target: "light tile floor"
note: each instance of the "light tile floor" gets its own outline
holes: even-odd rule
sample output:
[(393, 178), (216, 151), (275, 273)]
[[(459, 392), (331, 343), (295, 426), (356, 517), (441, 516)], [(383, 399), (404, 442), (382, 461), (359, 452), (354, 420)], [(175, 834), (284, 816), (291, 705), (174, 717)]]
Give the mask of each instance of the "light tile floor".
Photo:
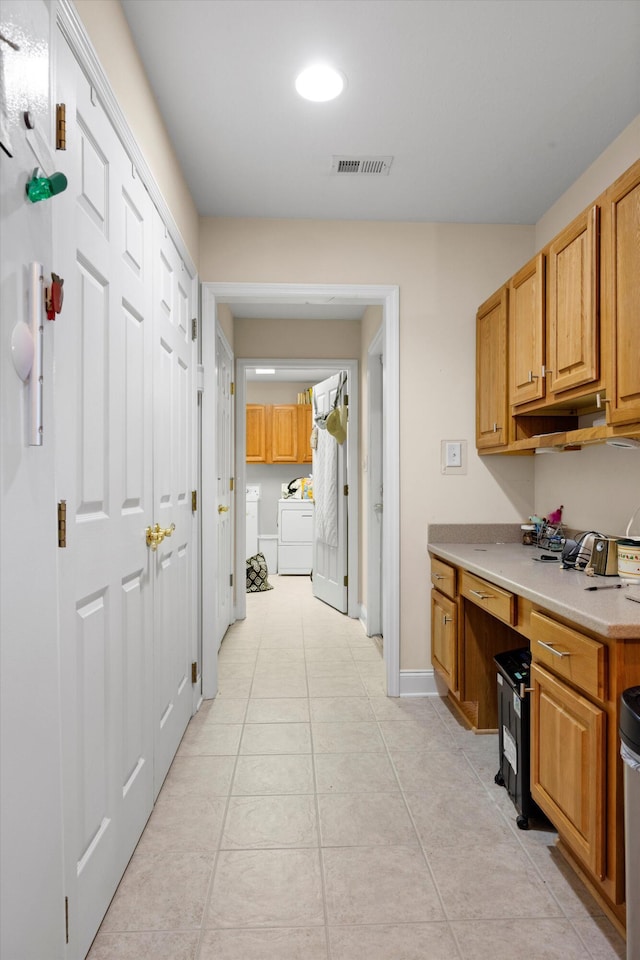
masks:
[(507, 791), (493, 784), (498, 764), (497, 737), (470, 734), (439, 699), (386, 699), (382, 663), (376, 645), (365, 636), (359, 623), (342, 616), (313, 598), (307, 577), (271, 577), (275, 590), (248, 596), (248, 618), (230, 628), (220, 651), (220, 692), (215, 701), (206, 701), (188, 728), (148, 824), (89, 954), (91, 960), (609, 960), (626, 956), (623, 941), (554, 848), (555, 834), (548, 826), (519, 832)]

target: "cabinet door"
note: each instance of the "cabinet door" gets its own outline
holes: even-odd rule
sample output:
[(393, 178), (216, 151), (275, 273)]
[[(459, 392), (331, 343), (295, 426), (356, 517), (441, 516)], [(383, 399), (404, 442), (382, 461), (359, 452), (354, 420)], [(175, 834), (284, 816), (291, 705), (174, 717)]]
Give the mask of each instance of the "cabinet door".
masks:
[(432, 660), (434, 667), (452, 691), (457, 690), (458, 684), (457, 627), (457, 608), (455, 603), (433, 589), (432, 594), (431, 623)]
[(287, 404), (289, 405), (272, 405), (271, 410), (271, 463), (294, 463), (299, 462), (298, 453), (298, 422), (297, 405)]
[(513, 277), (509, 284), (508, 332), (509, 342), (509, 378), (510, 402), (515, 405), (543, 398), (545, 393), (545, 383), (543, 375), (543, 368), (545, 361), (545, 260), (543, 254), (538, 254)]
[(509, 441), (509, 416), (507, 386), (507, 288), (503, 287), (480, 307), (477, 314), (476, 333), (476, 445), (478, 449), (506, 446)]
[(246, 463), (267, 463), (266, 425), (266, 409), (265, 405), (246, 404)]
[(638, 313), (640, 301), (640, 160), (634, 166), (615, 182), (606, 194), (603, 212), (603, 254), (605, 258), (604, 285), (604, 301), (611, 344), (610, 375), (611, 388), (606, 395), (610, 398), (610, 423), (640, 422), (640, 323)]
[(604, 878), (606, 825), (605, 810), (605, 774), (606, 768), (605, 713), (536, 664), (532, 664), (531, 679), (533, 690), (531, 737), (531, 788), (533, 797), (558, 830), (561, 836), (597, 878)]
[(311, 404), (299, 404), (297, 407), (298, 423), (298, 444), (299, 462), (304, 463), (312, 463), (312, 452), (310, 444), (310, 437), (313, 423), (312, 418), (312, 411), (313, 409)]
[(555, 393), (597, 380), (599, 373), (599, 308), (598, 285), (599, 253), (599, 208), (595, 205), (574, 221), (550, 244), (548, 258), (548, 319), (547, 370), (549, 392)]

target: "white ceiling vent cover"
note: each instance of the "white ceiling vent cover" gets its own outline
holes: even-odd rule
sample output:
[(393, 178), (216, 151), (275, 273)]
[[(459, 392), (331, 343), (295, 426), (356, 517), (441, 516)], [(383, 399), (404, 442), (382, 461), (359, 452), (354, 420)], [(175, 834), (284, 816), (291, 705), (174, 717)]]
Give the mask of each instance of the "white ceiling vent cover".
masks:
[(341, 156), (332, 156), (331, 173), (336, 175), (381, 176), (385, 176), (389, 174), (393, 158), (392, 156), (384, 156), (380, 157), (368, 156), (357, 157)]

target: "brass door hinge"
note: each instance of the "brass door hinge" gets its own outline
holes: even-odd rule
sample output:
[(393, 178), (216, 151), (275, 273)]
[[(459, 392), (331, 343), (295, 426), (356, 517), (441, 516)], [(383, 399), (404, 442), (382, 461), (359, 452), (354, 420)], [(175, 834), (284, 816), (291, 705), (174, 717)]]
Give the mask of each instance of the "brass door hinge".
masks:
[(198, 332), (198, 323), (197, 318), (193, 318), (192, 321), (192, 340), (197, 340)]
[(346, 484), (344, 486), (344, 496), (348, 496), (349, 494), (349, 486), (350, 485)]
[(69, 902), (68, 897), (65, 897), (65, 904), (64, 908), (65, 912), (65, 941), (68, 945), (69, 941)]
[(192, 684), (197, 683), (198, 675), (197, 662), (193, 662), (191, 666), (191, 680)]
[(348, 587), (348, 577), (346, 574), (344, 577), (344, 586), (347, 587)]
[(63, 102), (56, 105), (56, 150), (66, 150), (66, 106)]
[(233, 584), (233, 574), (230, 574), (230, 585), (232, 588)]
[(58, 530), (58, 544), (59, 548), (66, 548), (66, 500), (61, 500), (58, 504), (57, 510)]
[(191, 494), (191, 508), (193, 513), (197, 512), (197, 491), (193, 490)]
[(236, 383), (232, 382), (230, 384), (230, 395), (233, 396), (235, 395), (235, 384)]
[(348, 407), (349, 401), (348, 393), (343, 396), (343, 405), (346, 407)]
[(234, 492), (234, 479), (232, 476), (230, 479), (230, 491)]

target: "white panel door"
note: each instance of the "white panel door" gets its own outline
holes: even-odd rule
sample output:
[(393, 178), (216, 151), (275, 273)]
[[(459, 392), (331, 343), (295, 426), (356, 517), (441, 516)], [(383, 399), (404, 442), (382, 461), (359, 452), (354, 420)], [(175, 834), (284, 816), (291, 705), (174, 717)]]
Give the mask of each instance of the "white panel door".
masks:
[(231, 580), (233, 569), (233, 509), (235, 500), (230, 482), (233, 474), (233, 403), (231, 389), (233, 374), (233, 358), (218, 330), (216, 336), (216, 496), (217, 521), (216, 616), (216, 650), (218, 650), (228, 627), (232, 621), (233, 591)]
[(157, 796), (192, 713), (191, 663), (195, 660), (194, 638), (196, 621), (193, 585), (196, 568), (195, 545), (197, 541), (191, 505), (191, 492), (195, 488), (194, 449), (194, 425), (196, 398), (194, 390), (195, 344), (192, 340), (191, 321), (194, 314), (194, 284), (158, 214), (154, 211), (153, 395), (154, 431), (153, 523), (170, 532), (152, 553), (152, 567), (154, 583), (154, 792)]
[(64, 277), (64, 308), (55, 325), (55, 392), (56, 498), (67, 500), (67, 546), (58, 551), (63, 779), (65, 822), (65, 881), (69, 907), (69, 958), (84, 958), (151, 810), (153, 797), (152, 674), (152, 599), (145, 531), (152, 514), (151, 360), (151, 203), (100, 105), (64, 41), (58, 38), (58, 86), (55, 99), (67, 103), (67, 152), (56, 154), (56, 161), (68, 177), (68, 191), (55, 199), (54, 269)]
[[(348, 431), (347, 426), (347, 438), (343, 444), (338, 444), (334, 437), (324, 429), (319, 429), (317, 447), (313, 452), (314, 527), (312, 583), (314, 595), (341, 612), (347, 613), (347, 587), (345, 581), (347, 573), (347, 498), (345, 491), (347, 480), (347, 465)], [(343, 371), (313, 386), (314, 415), (327, 415), (333, 407), (341, 380), (345, 380), (343, 395), (348, 395), (347, 373)]]

